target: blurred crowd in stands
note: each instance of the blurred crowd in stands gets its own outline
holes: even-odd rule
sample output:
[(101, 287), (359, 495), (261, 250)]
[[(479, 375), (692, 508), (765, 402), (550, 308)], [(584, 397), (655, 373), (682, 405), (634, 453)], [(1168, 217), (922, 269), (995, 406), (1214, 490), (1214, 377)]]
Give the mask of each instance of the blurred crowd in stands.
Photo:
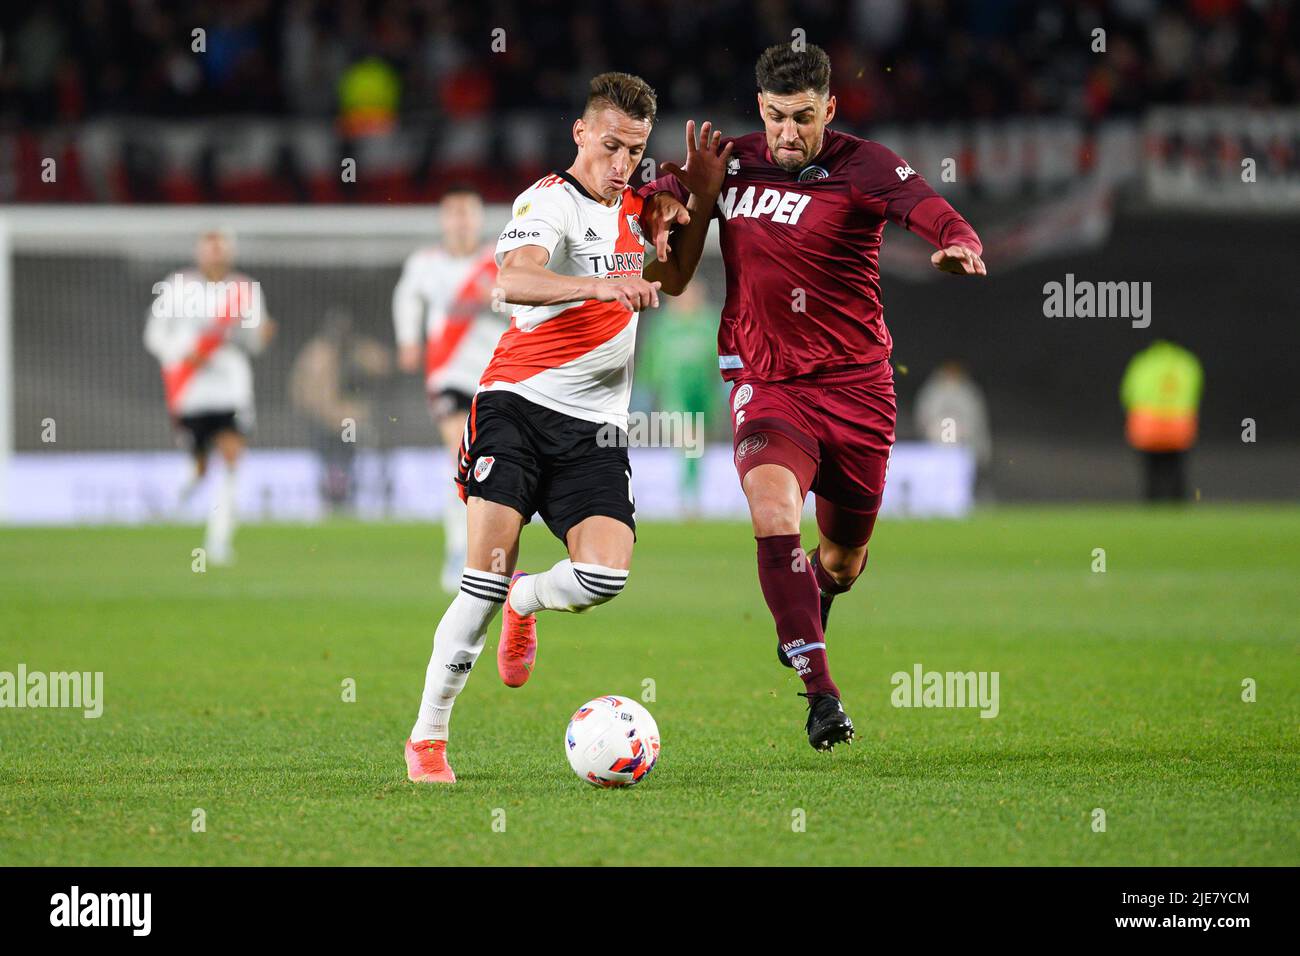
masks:
[[(1065, 0), (1051, 3), (1011, 0), (521, 0), (36, 0), (0, 10), (0, 135), (15, 141), (99, 121), (288, 119), (321, 123), (343, 140), (469, 122), (486, 126), (483, 149), (490, 150), (522, 113), (535, 115), (553, 128), (557, 117), (571, 117), (591, 75), (611, 67), (639, 73), (657, 87), (662, 115), (710, 109), (746, 117), (752, 108), (754, 58), (768, 44), (790, 40), (795, 29), (831, 53), (841, 128), (862, 129), (872, 124), (1024, 116), (1069, 117), (1084, 122), (1135, 115), (1156, 104), (1294, 105), (1300, 92), (1300, 11), (1284, 0)], [(439, 163), (437, 143), (415, 149), (403, 175), (429, 175), (411, 166)], [(1105, 53), (1096, 52), (1098, 27), (1104, 30)], [(284, 166), (284, 156), (272, 155), (266, 164)]]

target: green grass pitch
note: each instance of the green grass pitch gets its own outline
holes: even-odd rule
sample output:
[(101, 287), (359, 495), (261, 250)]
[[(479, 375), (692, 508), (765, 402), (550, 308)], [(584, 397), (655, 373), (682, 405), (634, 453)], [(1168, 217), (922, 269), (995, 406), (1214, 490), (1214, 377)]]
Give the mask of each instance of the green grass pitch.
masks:
[[(627, 592), (587, 615), (542, 615), (538, 667), (528, 687), (508, 690), (495, 675), (496, 628), (453, 717), (450, 755), (461, 781), (449, 789), (408, 784), (401, 749), (415, 713), (435, 623), (447, 599), (436, 591), (438, 529), (416, 525), (249, 526), (240, 531), (237, 568), (190, 571), (196, 528), (0, 530), (0, 671), (104, 671), (105, 714), (95, 721), (69, 710), (0, 710), (0, 864), (1024, 864), (1300, 864), (1300, 508), (1190, 508), (1179, 513), (1097, 508), (989, 511), (965, 522), (886, 520), (877, 530), (869, 573), (835, 607), (828, 636), (834, 672), (859, 731), (858, 743), (825, 756), (807, 747), (797, 677), (776, 664), (773, 627), (757, 586), (751, 533), (744, 524), (643, 525)], [(563, 727), (579, 703), (606, 692), (639, 697), (651, 678), (664, 747), (659, 767), (636, 789), (602, 792), (575, 779), (562, 755)], [(919, 663), (927, 670), (999, 672), (1000, 714), (988, 720), (974, 710), (894, 708), (890, 675)], [(541, 526), (525, 531), (522, 567), (539, 571), (562, 554)], [(1257, 700), (1243, 702), (1243, 679), (1255, 680)], [(1106, 573), (1092, 571), (1096, 548), (1105, 549)], [(356, 702), (343, 702), (344, 679), (355, 680)], [(205, 811), (206, 831), (193, 832), (194, 810)], [(1094, 809), (1105, 810), (1105, 832), (1094, 832)]]

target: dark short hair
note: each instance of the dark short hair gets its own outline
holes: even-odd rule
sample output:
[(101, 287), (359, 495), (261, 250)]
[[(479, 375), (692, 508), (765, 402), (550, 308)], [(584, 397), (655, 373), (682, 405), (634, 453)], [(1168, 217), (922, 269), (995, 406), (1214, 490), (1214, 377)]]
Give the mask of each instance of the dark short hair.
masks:
[(442, 194), (442, 199), (457, 195), (467, 195), (482, 200), (482, 195), (478, 187), (467, 181), (454, 181), (447, 185)]
[(823, 49), (810, 43), (801, 50), (796, 50), (789, 42), (768, 47), (758, 59), (755, 70), (759, 90), (780, 95), (811, 91), (824, 95), (829, 93), (831, 69), (830, 59)]
[(646, 81), (637, 76), (620, 72), (607, 72), (596, 76), (591, 80), (584, 115), (594, 110), (608, 107), (618, 110), (633, 119), (655, 122), (657, 102), (655, 91)]

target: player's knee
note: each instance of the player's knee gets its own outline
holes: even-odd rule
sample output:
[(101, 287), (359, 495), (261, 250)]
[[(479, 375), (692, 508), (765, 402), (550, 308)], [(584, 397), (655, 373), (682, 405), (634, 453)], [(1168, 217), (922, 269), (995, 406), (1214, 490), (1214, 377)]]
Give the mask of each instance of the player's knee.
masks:
[(789, 494), (787, 490), (775, 488), (757, 488), (748, 497), (751, 518), (756, 535), (761, 537), (768, 536), (798, 533), (801, 512), (800, 503), (796, 496)]
[(837, 590), (848, 591), (865, 569), (867, 557), (867, 545), (854, 548), (829, 547), (824, 541), (817, 550), (816, 560), (822, 572), (837, 586)]
[(792, 472), (783, 466), (763, 464), (750, 469), (743, 477), (742, 484), (748, 503), (755, 534), (760, 537), (798, 533), (802, 507), (802, 496), (798, 482)]
[(609, 602), (623, 592), (630, 571), (597, 564), (579, 563), (574, 562), (571, 566), (576, 583), (574, 609), (580, 611)]

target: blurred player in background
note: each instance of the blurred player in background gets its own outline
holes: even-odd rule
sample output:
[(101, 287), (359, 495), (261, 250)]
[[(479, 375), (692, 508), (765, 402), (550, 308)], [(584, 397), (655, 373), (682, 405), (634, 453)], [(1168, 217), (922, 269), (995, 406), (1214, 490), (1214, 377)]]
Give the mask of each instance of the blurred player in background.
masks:
[[(824, 633), (833, 597), (848, 590), (865, 567), (869, 540), (881, 502), (889, 453), (894, 440), (896, 409), (890, 354), (893, 342), (883, 320), (877, 255), (886, 221), (901, 225), (938, 247), (931, 260), (937, 269), (959, 275), (985, 275), (981, 244), (972, 227), (901, 158), (879, 144), (828, 129), (837, 104), (830, 92), (830, 60), (819, 46), (784, 44), (766, 49), (756, 65), (758, 107), (765, 129), (733, 140), (734, 151), (716, 208), (728, 290), (717, 343), (722, 377), (734, 383), (731, 399), (736, 463), (755, 531), (759, 582), (776, 625), (779, 662), (795, 669), (805, 685), (808, 743), (822, 751), (852, 739), (854, 729), (829, 670)], [(658, 248), (666, 238), (666, 224), (682, 220), (685, 197), (677, 178), (669, 174), (644, 187), (648, 234)], [(803, 503), (809, 491), (815, 492), (819, 547), (805, 557), (799, 538)]]
[(233, 563), (232, 542), (236, 524), (237, 468), (254, 421), (253, 384), (250, 356), (260, 354), (273, 336), (275, 325), (267, 314), (259, 284), (246, 275), (232, 271), (235, 252), (234, 236), (217, 229), (200, 235), (195, 248), (195, 266), (166, 278), (154, 287), (156, 295), (145, 329), (145, 346), (161, 365), (166, 406), (192, 457), (193, 473), (181, 490), (180, 504), (183, 508), (207, 473), (208, 456), (214, 445), (224, 461), (225, 469), (208, 517), (204, 546), (208, 563), (219, 565)]
[(974, 456), (976, 470), (975, 493), (978, 500), (989, 500), (988, 474), (992, 459), (991, 431), (987, 406), (982, 390), (959, 361), (949, 359), (927, 377), (916, 396), (914, 418), (917, 431), (928, 443), (953, 444), (968, 447)]
[[(409, 779), (419, 782), (455, 782), (446, 754), (451, 709), (484, 645), (488, 625), (505, 603), (497, 668), (506, 685), (520, 687), (531, 676), (537, 645), (535, 613), (544, 609), (579, 612), (614, 599), (626, 584), (635, 534), (634, 504), (626, 436), (638, 312), (658, 304), (659, 289), (676, 294), (690, 281), (701, 254), (709, 220), (702, 214), (677, 237), (672, 255), (646, 265), (639, 218), (643, 202), (627, 183), (641, 161), (656, 111), (655, 92), (641, 79), (621, 72), (594, 77), (583, 113), (571, 128), (578, 155), (567, 171), (548, 174), (515, 199), (512, 218), (497, 240), (498, 282), (505, 300), (518, 306), (479, 384), (463, 437), (457, 479), (467, 502), (468, 549), (460, 590), (438, 624), (419, 714), (405, 747)], [(687, 128), (689, 208), (708, 209), (714, 202), (728, 155), (706, 122), (698, 149), (693, 122)], [(570, 555), (543, 573), (514, 574), (521, 529), (538, 511)]]
[(335, 514), (350, 508), (356, 490), (355, 471), (357, 435), (371, 432), (360, 427), (370, 422), (373, 409), (372, 395), (376, 384), (392, 375), (393, 358), (388, 346), (356, 329), (351, 313), (338, 306), (328, 309), (318, 332), (304, 344), (293, 362), (289, 376), (288, 388), (291, 404), (308, 420), (312, 446), (320, 463), (320, 491), (322, 502)]
[[(510, 319), (507, 312), (493, 310), (492, 293), (498, 270), (492, 245), (482, 243), (483, 206), (480, 194), (470, 186), (452, 185), (439, 204), (442, 244), (417, 250), (406, 261), (393, 295), (393, 318), (399, 351), (399, 367), (406, 372), (423, 371), (430, 407), (454, 473), (455, 454), (478, 381)], [(465, 558), (465, 513), (455, 483), (448, 482), (443, 509), (445, 549), (440, 586), (449, 593), (457, 592)]]
[[(651, 325), (645, 336), (643, 361), (640, 369), (645, 381), (654, 392), (659, 411), (704, 415), (707, 422), (709, 414), (718, 405), (718, 381), (715, 369), (716, 311), (705, 299), (703, 280), (696, 280), (671, 301), (666, 314)], [(696, 517), (700, 510), (700, 457), (683, 456), (679, 488), (684, 516)]]

